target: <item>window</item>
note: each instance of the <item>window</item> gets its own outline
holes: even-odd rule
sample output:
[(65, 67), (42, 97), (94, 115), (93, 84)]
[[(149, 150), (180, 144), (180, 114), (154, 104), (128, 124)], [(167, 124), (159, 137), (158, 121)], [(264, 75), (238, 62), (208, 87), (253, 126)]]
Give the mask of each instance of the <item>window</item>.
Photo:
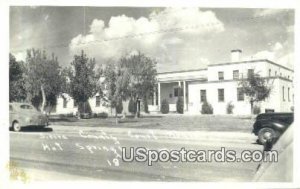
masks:
[(63, 108), (67, 108), (67, 102), (66, 98), (63, 98)]
[(77, 101), (75, 99), (73, 102), (73, 106), (76, 107), (77, 107)]
[(99, 107), (100, 105), (100, 96), (96, 96), (96, 107)]
[(181, 88), (178, 87), (174, 88), (174, 97), (183, 96), (183, 89)]
[(24, 104), (19, 107), (22, 109), (33, 109), (33, 107), (29, 105)]
[(275, 71), (275, 76), (277, 76), (277, 71)]
[(9, 111), (13, 111), (13, 109), (12, 105), (9, 105)]
[(200, 102), (206, 102), (206, 90), (200, 90)]
[(290, 79), (290, 76), (287, 76), (288, 79)]
[(292, 96), (293, 101), (294, 103), (294, 93)]
[(218, 76), (219, 80), (224, 80), (224, 72), (218, 72)]
[(244, 93), (242, 88), (237, 88), (237, 100), (240, 101), (244, 101)]
[(174, 88), (174, 97), (178, 97), (178, 95), (179, 91), (178, 93), (179, 88)]
[(271, 69), (269, 69), (269, 78), (271, 75)]
[(224, 89), (218, 89), (218, 101), (220, 102), (224, 102)]
[(284, 87), (283, 85), (282, 89), (282, 93), (283, 101), (285, 101), (285, 100)]
[(239, 79), (239, 70), (234, 70), (233, 73), (233, 79)]
[(290, 103), (290, 88), (288, 88), (288, 100)]
[(254, 75), (254, 69), (248, 69), (248, 78), (251, 77), (255, 76)]

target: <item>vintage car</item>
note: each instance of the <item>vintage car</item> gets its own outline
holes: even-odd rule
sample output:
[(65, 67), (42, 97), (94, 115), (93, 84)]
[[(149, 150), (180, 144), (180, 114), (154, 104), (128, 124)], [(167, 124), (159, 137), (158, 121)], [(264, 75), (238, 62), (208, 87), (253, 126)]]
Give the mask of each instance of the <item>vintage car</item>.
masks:
[(278, 155), (278, 157), (277, 161), (270, 162), (266, 161), (262, 161), (259, 165), (257, 169), (257, 171), (253, 179), (253, 181), (260, 182), (292, 182), (293, 180), (293, 145), (294, 125), (292, 124), (283, 134), (275, 144), (274, 146), (271, 140), (267, 140), (268, 146), (267, 144), (268, 148), (265, 147), (264, 151), (277, 151)]
[(252, 133), (253, 133), (258, 136), (258, 143), (262, 144), (266, 144), (265, 143), (268, 138), (274, 138), (274, 142), (278, 139), (283, 132), (293, 123), (294, 119), (294, 115), (291, 111), (290, 113), (263, 113), (258, 115), (254, 124), (253, 127)]
[(13, 131), (20, 132), (23, 127), (34, 126), (39, 127), (43, 127), (41, 128), (48, 126), (48, 119), (46, 115), (38, 111), (35, 107), (30, 104), (26, 103), (10, 103), (9, 106), (9, 117), (10, 129), (11, 127)]

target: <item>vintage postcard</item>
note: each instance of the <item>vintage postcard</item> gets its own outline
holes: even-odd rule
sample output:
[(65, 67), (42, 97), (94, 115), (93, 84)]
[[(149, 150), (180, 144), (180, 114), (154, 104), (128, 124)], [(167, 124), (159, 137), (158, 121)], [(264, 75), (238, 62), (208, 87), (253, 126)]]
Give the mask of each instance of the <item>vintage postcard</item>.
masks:
[[(92, 184), (108, 181), (120, 184), (140, 182), (184, 184), (217, 182), (221, 183), (249, 183), (254, 187), (263, 182), (274, 187), (294, 187), (296, 182), (297, 165), (294, 155), (299, 151), (293, 139), (297, 125), (295, 117), (297, 88), (296, 81), (296, 33), (297, 12), (292, 3), (278, 7), (214, 6), (179, 3), (176, 7), (171, 3), (140, 6), (129, 5), (69, 4), (36, 4), (11, 4), (7, 6), (7, 13), (9, 34), (6, 61), (8, 79), (4, 81), (8, 85), (6, 122), (2, 127), (7, 130), (9, 150), (6, 165), (10, 187), (29, 186), (36, 183), (63, 182), (73, 185), (79, 181)], [(136, 187), (144, 187), (137, 183)]]

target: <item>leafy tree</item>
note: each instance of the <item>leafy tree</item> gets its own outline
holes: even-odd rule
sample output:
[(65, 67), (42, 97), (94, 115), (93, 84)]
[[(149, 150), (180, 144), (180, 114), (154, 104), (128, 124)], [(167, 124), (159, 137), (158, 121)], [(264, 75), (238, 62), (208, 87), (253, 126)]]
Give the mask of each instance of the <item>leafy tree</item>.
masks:
[(61, 68), (56, 57), (52, 53), (52, 57), (49, 59), (47, 56), (46, 51), (32, 49), (27, 51), (26, 66), (26, 83), (27, 99), (32, 102), (32, 104), (38, 108), (40, 107), (41, 111), (44, 112), (47, 105), (53, 107), (56, 103), (57, 96), (63, 91), (62, 87), (65, 79), (61, 73)]
[(255, 102), (259, 102), (264, 100), (269, 97), (270, 94), (272, 89), (270, 85), (269, 87), (268, 80), (268, 79), (260, 77), (259, 74), (250, 74), (246, 79), (242, 79), (239, 84), (241, 86), (242, 90), (242, 91), (249, 99), (249, 100), (251, 107), (251, 113), (253, 113), (253, 109), (254, 105)]
[(25, 69), (24, 64), (25, 63), (16, 61), (15, 57), (11, 54), (9, 54), (9, 100), (10, 102), (15, 101), (23, 101), (26, 99), (27, 95), (25, 85), (25, 77), (24, 79)]
[[(107, 98), (110, 103), (110, 107), (116, 109), (115, 113), (115, 117), (117, 117), (117, 113), (119, 113), (118, 109), (116, 108), (120, 108), (120, 103), (122, 105), (122, 100), (117, 93), (117, 67), (115, 63), (109, 62), (106, 66), (104, 73), (105, 80), (104, 82), (106, 86), (107, 93), (106, 94)], [(123, 111), (123, 107), (122, 106), (121, 108), (121, 112)]]
[[(136, 102), (134, 103), (138, 105), (137, 100), (139, 99), (141, 100), (145, 98), (150, 94), (154, 92), (156, 84), (156, 61), (150, 58), (139, 52), (138, 54), (133, 55), (126, 57), (121, 58), (118, 66), (117, 89), (117, 93), (123, 100), (132, 99)], [(136, 112), (136, 117), (138, 112)]]
[[(75, 55), (74, 58), (73, 63), (72, 61), (71, 66), (68, 70), (69, 85), (68, 83), (68, 85), (69, 93), (78, 104), (82, 104), (85, 108), (88, 102), (88, 99), (94, 96), (98, 93), (102, 96), (103, 96), (103, 94), (101, 90), (100, 81), (101, 71), (98, 70), (98, 73), (95, 69), (95, 59), (89, 59), (83, 50), (80, 55)], [(81, 113), (86, 113), (84, 107), (83, 109), (78, 107), (78, 112)]]

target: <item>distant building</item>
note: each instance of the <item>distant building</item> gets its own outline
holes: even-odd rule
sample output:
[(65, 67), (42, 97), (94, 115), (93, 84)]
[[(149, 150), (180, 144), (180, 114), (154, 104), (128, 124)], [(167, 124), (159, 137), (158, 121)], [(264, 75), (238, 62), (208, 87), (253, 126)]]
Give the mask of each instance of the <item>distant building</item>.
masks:
[[(294, 103), (293, 76), (294, 71), (291, 69), (278, 64), (266, 59), (262, 59), (245, 61), (240, 60), (242, 50), (231, 50), (231, 62), (208, 65), (206, 69), (185, 70), (179, 71), (158, 73), (157, 77), (158, 81), (158, 89), (149, 100), (149, 112), (159, 112), (161, 101), (165, 98), (170, 104), (170, 111), (176, 111), (176, 104), (178, 97), (184, 98), (184, 109), (185, 113), (197, 114), (201, 114), (202, 105), (205, 100), (212, 105), (215, 114), (227, 114), (226, 108), (229, 102), (234, 105), (233, 114), (240, 115), (244, 115), (251, 114), (251, 107), (248, 99), (242, 92), (238, 84), (242, 78), (246, 78), (250, 74), (258, 73), (262, 77), (266, 78), (272, 87), (270, 96), (264, 101), (257, 104), (260, 108), (262, 112), (268, 111), (283, 112), (289, 112)], [(77, 111), (76, 103), (67, 94), (58, 98), (56, 109), (56, 113), (71, 113)], [(110, 109), (102, 103), (100, 97), (97, 95), (90, 99), (89, 102), (93, 112), (97, 113), (105, 111), (109, 113)], [(123, 110), (127, 111), (126, 106)]]
[[(64, 95), (59, 96), (57, 100), (57, 103), (55, 113), (60, 114), (71, 114), (75, 115), (78, 109), (78, 106), (74, 99), (67, 94), (62, 94)], [(89, 103), (93, 113), (109, 112), (107, 111), (109, 111), (107, 107), (101, 98), (100, 95), (96, 94), (95, 96), (89, 99)]]

